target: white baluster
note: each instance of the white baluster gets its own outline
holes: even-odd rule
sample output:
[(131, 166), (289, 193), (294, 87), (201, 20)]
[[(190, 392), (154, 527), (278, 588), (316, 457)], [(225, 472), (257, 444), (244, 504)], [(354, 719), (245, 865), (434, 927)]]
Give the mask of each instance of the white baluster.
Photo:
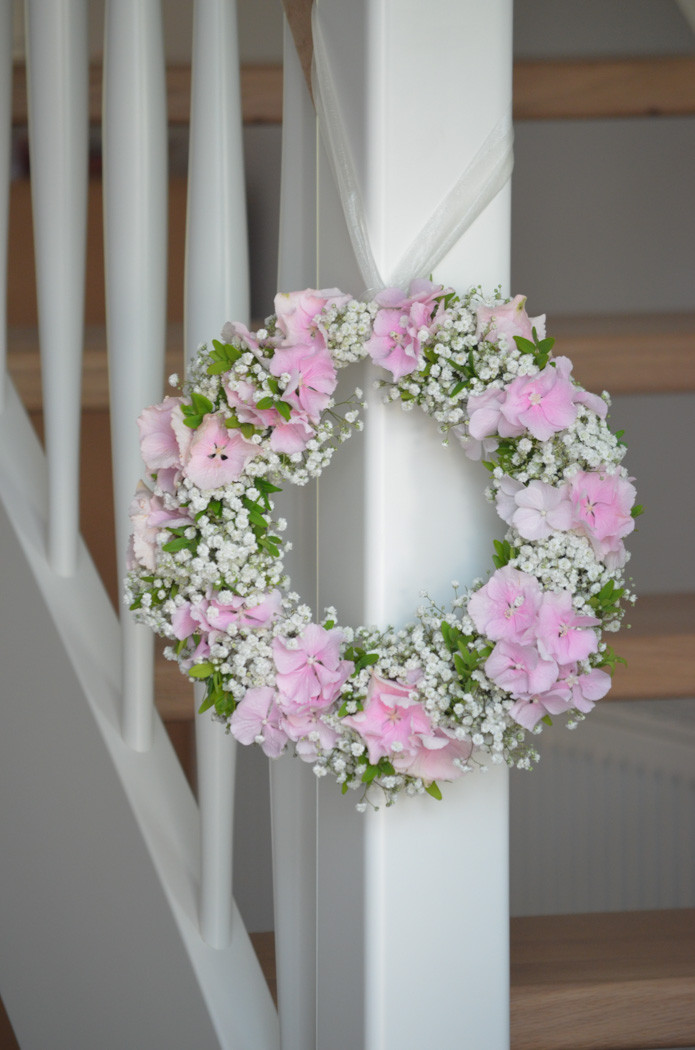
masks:
[[(166, 329), (167, 171), (166, 95), (160, 0), (108, 0), (106, 8), (103, 133), (105, 250), (111, 422), (119, 579), (125, 575), (128, 538), (128, 507), (143, 471), (136, 420), (144, 407), (161, 400)], [(129, 745), (139, 751), (150, 750), (153, 730), (153, 649), (151, 633), (125, 613), (122, 617), (123, 657), (123, 735)]]
[(12, 3), (8, 0), (3, 0), (0, 4), (0, 413), (3, 409), (5, 400), (7, 346), (7, 264), (9, 217), (9, 195), (12, 87)]
[[(315, 1045), (316, 996), (316, 780), (303, 763), (289, 757), (270, 763), (272, 822), (275, 941), (280, 1025), (283, 1050), (308, 1050)], [(314, 110), (287, 22), (285, 25), (283, 80), (283, 126), (278, 288), (289, 291), (316, 284), (316, 123)], [(316, 592), (316, 495), (314, 488), (298, 490), (288, 485), (278, 501), (282, 515), (291, 522), (296, 542), (286, 564), (294, 587), (311, 604)]]
[(56, 573), (69, 577), (75, 570), (79, 524), (79, 441), (84, 302), (88, 137), (87, 8), (85, 0), (57, 0), (49, 4), (26, 0), (26, 22), (32, 198), (46, 452), (49, 468), (48, 560)]
[[(217, 337), (226, 320), (249, 321), (248, 266), (236, 12), (234, 0), (200, 0), (195, 5), (193, 43), (185, 293), (185, 345), (189, 358), (200, 343)], [(202, 870), (200, 913), (201, 933), (208, 945), (223, 948), (231, 938), (232, 840), (235, 763), (235, 743), (207, 713), (196, 718), (196, 739), (198, 770), (198, 794), (201, 812)]]
[[(357, 814), (329, 778), (319, 784), (318, 857), (318, 1047), (388, 1050), (436, 1046), (438, 1050), (501, 1050), (508, 1045), (507, 769), (493, 765), (486, 777), (476, 773), (444, 788), (444, 801), (403, 798), (393, 810)], [(377, 265), (387, 275), (508, 107), (511, 95), (511, 4), (506, 0), (484, 4), (435, 0), (423, 6), (378, 0), (356, 5), (321, 0), (320, 13), (363, 193), (367, 225)], [(491, 532), (496, 526), (483, 497), (484, 477), (456, 448), (443, 449), (431, 419), (381, 404), (377, 395), (368, 411), (364, 443), (350, 442), (344, 452), (360, 461), (350, 470), (331, 469), (321, 481), (321, 604), (339, 603), (342, 621), (402, 623), (413, 616), (422, 587), (437, 599), (449, 599), (451, 578), (469, 581), (490, 565)], [(489, 289), (507, 284), (509, 261), (509, 188), (498, 195), (437, 268), (434, 277), (463, 289), (480, 282)], [(342, 284), (347, 269), (334, 248), (342, 221), (334, 188), (324, 166), (319, 178), (319, 284)], [(358, 491), (345, 490), (348, 475), (359, 479)]]

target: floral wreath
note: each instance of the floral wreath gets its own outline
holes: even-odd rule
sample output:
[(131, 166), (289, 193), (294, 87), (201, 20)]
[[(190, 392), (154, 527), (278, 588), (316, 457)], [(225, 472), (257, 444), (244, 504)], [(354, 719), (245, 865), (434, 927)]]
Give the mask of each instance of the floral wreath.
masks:
[[(321, 776), (332, 774), (343, 788), (360, 790), (359, 810), (384, 799), (390, 805), (401, 792), (442, 797), (437, 781), (451, 781), (489, 761), (530, 769), (539, 756), (527, 738), (562, 713), (571, 728), (607, 693), (617, 657), (600, 635), (620, 628), (623, 600), (635, 601), (624, 584), (625, 538), (636, 522), (635, 490), (623, 466), (624, 442), (606, 426), (608, 395), (589, 394), (573, 379), (570, 359), (551, 356), (554, 340), (545, 337), (545, 317), (528, 318), (522, 295), (510, 300), (475, 289), (464, 295), (419, 279), (408, 290), (386, 289), (365, 303), (333, 289), (277, 295), (274, 314), (258, 332), (228, 322), (218, 339), (198, 350), (181, 394), (144, 410), (139, 420), (142, 454), (153, 488), (140, 483), (131, 508), (133, 531), (125, 596), (138, 619), (170, 641), (164, 653), (191, 679), (207, 687), (201, 711), (210, 709), (241, 744), (257, 743), (273, 759), (290, 747)], [(315, 623), (283, 570), (285, 520), (273, 520), (273, 496), (286, 483), (301, 485), (321, 474), (339, 443), (361, 427), (359, 407), (366, 407), (359, 389), (335, 411), (336, 370), (367, 357), (391, 374), (382, 384), (386, 398), (410, 410), (417, 405), (436, 421), (446, 443), (452, 434), (489, 471), (486, 495), (508, 527), (504, 541), (495, 540), (492, 575), (459, 593), (458, 583), (449, 609), (428, 602), (403, 629), (339, 626), (334, 608)]]

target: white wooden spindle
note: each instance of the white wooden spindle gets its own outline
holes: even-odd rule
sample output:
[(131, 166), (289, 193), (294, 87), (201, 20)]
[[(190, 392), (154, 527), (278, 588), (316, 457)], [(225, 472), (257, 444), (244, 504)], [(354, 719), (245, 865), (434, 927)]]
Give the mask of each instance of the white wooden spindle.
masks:
[[(166, 332), (167, 161), (166, 95), (160, 0), (109, 0), (106, 7), (103, 137), (105, 254), (111, 421), (119, 579), (125, 575), (128, 538), (128, 508), (143, 469), (136, 421), (143, 407), (161, 400)], [(150, 750), (153, 730), (153, 644), (149, 629), (134, 623), (129, 613), (122, 616), (123, 660), (123, 737), (137, 751)]]
[(7, 346), (7, 266), (9, 219), (9, 196), (12, 86), (12, 3), (8, 0), (4, 0), (0, 5), (0, 413), (3, 409), (5, 401)]
[[(306, 1050), (314, 1045), (316, 1005), (315, 995), (316, 975), (316, 782), (309, 769), (291, 757), (270, 763), (275, 938), (278, 1003), (283, 1050)], [(291, 291), (316, 284), (316, 117), (287, 21), (284, 30), (283, 88), (283, 133), (278, 275), (278, 290)], [(293, 587), (311, 604), (316, 593), (316, 486), (299, 489), (288, 485), (278, 501), (280, 513), (292, 523), (294, 547), (286, 563)]]
[[(236, 11), (234, 0), (197, 0), (194, 13), (185, 286), (185, 346), (189, 358), (201, 343), (217, 337), (226, 320), (249, 321), (248, 265)], [(201, 828), (202, 870), (200, 904), (201, 935), (209, 945), (223, 949), (230, 941), (232, 908), (232, 837), (235, 765), (235, 744), (208, 712), (196, 718), (196, 741)]]
[[(508, 1048), (508, 813), (506, 767), (492, 766), (488, 775), (474, 774), (446, 787), (442, 804), (428, 798), (404, 799), (393, 809), (357, 815), (329, 778), (319, 784), (318, 852), (317, 1045), (335, 1050), (415, 1050), (428, 1045), (444, 1050)], [(511, 3), (438, 0), (422, 5), (373, 0), (347, 5), (337, 0), (321, 0), (320, 12), (363, 194), (373, 251), (381, 272), (387, 275), (508, 108), (511, 96)], [(483, 498), (484, 475), (453, 446), (443, 450), (431, 419), (381, 404), (377, 394), (369, 410), (363, 443), (350, 442), (344, 452), (360, 464), (340, 471), (337, 462), (321, 481), (321, 605), (337, 601), (342, 621), (403, 623), (421, 602), (420, 589), (448, 601), (452, 577), (468, 582), (488, 568), (495, 520)], [(506, 187), (437, 267), (434, 277), (463, 289), (473, 284), (507, 287), (509, 262), (509, 191)], [(334, 186), (324, 163), (319, 176), (319, 283), (325, 286), (343, 283), (345, 267), (335, 248), (340, 221)], [(349, 476), (359, 479), (356, 491), (345, 487)]]
[(49, 471), (48, 560), (54, 571), (63, 576), (73, 575), (76, 563), (79, 522), (79, 442), (84, 303), (88, 137), (87, 0), (56, 0), (52, 4), (26, 0), (26, 21), (31, 179), (40, 347), (41, 353), (45, 439)]

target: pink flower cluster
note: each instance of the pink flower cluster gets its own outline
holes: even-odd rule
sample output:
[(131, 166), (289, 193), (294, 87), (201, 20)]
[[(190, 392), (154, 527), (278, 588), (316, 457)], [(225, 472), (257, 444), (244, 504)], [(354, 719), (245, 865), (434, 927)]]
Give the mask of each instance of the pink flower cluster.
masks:
[(383, 289), (374, 299), (380, 307), (374, 321), (372, 337), (365, 343), (365, 348), (375, 363), (391, 372), (395, 382), (419, 368), (422, 343), (429, 337), (431, 323), (443, 309), (437, 298), (443, 294), (443, 287), (423, 279), (412, 281), (406, 297), (400, 288)]
[(160, 530), (167, 528), (191, 526), (193, 521), (182, 508), (172, 511), (166, 509), (161, 498), (155, 495), (143, 482), (139, 482), (129, 509), (133, 530), (130, 540), (127, 560), (129, 571), (139, 565), (151, 571), (156, 568), (157, 537)]
[(273, 657), (276, 669), (275, 689), (270, 686), (247, 690), (230, 719), (230, 731), (242, 744), (259, 743), (268, 757), (277, 757), (283, 750), (288, 740), (296, 741), (298, 754), (307, 762), (315, 759), (318, 745), (323, 749), (331, 749), (339, 735), (320, 718), (336, 700), (344, 683), (355, 668), (353, 662), (339, 659), (343, 635), (339, 628), (326, 629), (316, 624), (309, 624), (294, 642), (278, 637), (273, 640)]
[(487, 677), (516, 700), (509, 713), (520, 725), (531, 729), (545, 714), (555, 714), (575, 708), (586, 713), (610, 688), (610, 675), (597, 669), (580, 673), (577, 665), (598, 649), (598, 637), (593, 628), (601, 622), (596, 618), (575, 613), (570, 591), (543, 592), (536, 578), (507, 566), (496, 571), (487, 583), (471, 596), (467, 610), (480, 634), (496, 643), (484, 666)]
[(546, 539), (553, 531), (574, 531), (589, 538), (597, 558), (612, 569), (623, 566), (627, 557), (622, 539), (633, 530), (635, 525), (631, 512), (636, 496), (635, 488), (629, 480), (617, 474), (609, 474), (604, 470), (578, 472), (570, 481), (556, 487), (536, 479), (525, 486), (510, 477), (501, 478), (496, 498), (496, 505), (500, 517), (515, 528), (523, 538), (530, 540)]
[(225, 602), (221, 600), (219, 594), (210, 588), (206, 597), (194, 603), (187, 601), (178, 606), (172, 616), (172, 626), (175, 638), (183, 640), (195, 635), (200, 638), (196, 648), (185, 660), (180, 661), (181, 669), (186, 670), (209, 656), (211, 646), (228, 632), (228, 628), (233, 625), (239, 628), (260, 628), (268, 626), (281, 612), (282, 602), (280, 591), (275, 590), (266, 595), (260, 603), (250, 606), (245, 599), (235, 595)]
[(369, 686), (363, 710), (344, 719), (344, 723), (355, 729), (366, 742), (370, 764), (376, 765), (382, 758), (388, 758), (397, 772), (421, 778), (426, 784), (438, 779), (452, 781), (462, 775), (461, 765), (471, 754), (472, 746), (470, 742), (457, 740), (453, 733), (432, 725), (429, 715), (415, 694), (415, 687), (422, 672), (411, 674), (412, 681), (406, 684), (384, 679), (373, 673)]
[[(289, 740), (295, 742), (297, 752), (304, 761), (315, 761), (319, 750), (331, 750), (338, 739), (338, 733), (323, 717), (335, 703), (345, 682), (354, 670), (353, 662), (340, 659), (341, 631), (337, 628), (326, 629), (310, 623), (293, 645), (279, 636), (273, 640), (273, 654), (276, 670), (275, 686), (247, 690), (230, 720), (230, 732), (243, 744), (258, 742), (269, 757), (278, 757)], [(372, 674), (363, 711), (342, 718), (342, 724), (354, 729), (366, 744), (369, 762), (374, 766), (387, 757), (397, 772), (421, 778), (428, 783), (436, 779), (454, 780), (461, 774), (460, 762), (469, 758), (472, 747), (469, 741), (458, 741), (452, 732), (433, 726), (430, 717), (416, 696), (416, 685), (423, 672), (416, 671), (406, 685)]]

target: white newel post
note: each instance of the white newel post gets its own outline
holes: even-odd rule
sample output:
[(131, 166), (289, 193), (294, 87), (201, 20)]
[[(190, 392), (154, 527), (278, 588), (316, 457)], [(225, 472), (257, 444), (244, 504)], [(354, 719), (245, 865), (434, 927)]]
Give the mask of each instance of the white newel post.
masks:
[[(335, 1050), (422, 1050), (423, 1046), (446, 1050), (502, 1050), (509, 1044), (508, 873), (507, 768), (492, 765), (486, 775), (474, 774), (444, 788), (444, 800), (403, 799), (392, 809), (356, 814), (352, 797), (342, 797), (330, 777), (319, 784), (317, 871), (317, 1047)], [(388, 0), (321, 0), (319, 9), (327, 53), (354, 158), (372, 251), (384, 281), (511, 105), (511, 0), (434, 0), (427, 4)], [(431, 419), (384, 405), (372, 390), (363, 441), (350, 441), (320, 483), (320, 605), (337, 604), (341, 622), (402, 623), (413, 616), (422, 588), (438, 599), (449, 599), (451, 579), (469, 582), (490, 567), (495, 518), (483, 497), (484, 475), (453, 446), (443, 449)], [(508, 291), (509, 245), (509, 187), (504, 188), (435, 268), (434, 278), (463, 289), (475, 284)], [(331, 173), (323, 155), (319, 164), (319, 287), (345, 284), (355, 278), (345, 260), (345, 230)]]
[[(193, 53), (186, 247), (185, 302), (185, 346), (188, 359), (200, 344), (218, 336), (226, 320), (248, 321), (249, 284), (236, 9), (235, 0), (197, 0), (194, 11)], [(200, 919), (202, 937), (211, 947), (224, 948), (230, 943), (232, 916), (232, 840), (235, 764), (235, 743), (207, 712), (196, 718), (196, 743), (201, 829), (201, 860)]]

